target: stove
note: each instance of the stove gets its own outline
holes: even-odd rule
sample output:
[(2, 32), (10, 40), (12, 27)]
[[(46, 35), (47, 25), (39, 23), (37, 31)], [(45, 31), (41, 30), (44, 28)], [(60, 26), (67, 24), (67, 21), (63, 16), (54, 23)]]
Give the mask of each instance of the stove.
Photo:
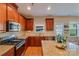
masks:
[(0, 45), (15, 45), (16, 47), (17, 48), (18, 48), (25, 43), (25, 40), (17, 39), (16, 40), (8, 41), (2, 41), (1, 40)]
[(5, 44), (10, 45), (17, 45), (17, 44), (21, 42), (19, 41), (2, 41), (1, 40), (0, 45), (7, 45)]

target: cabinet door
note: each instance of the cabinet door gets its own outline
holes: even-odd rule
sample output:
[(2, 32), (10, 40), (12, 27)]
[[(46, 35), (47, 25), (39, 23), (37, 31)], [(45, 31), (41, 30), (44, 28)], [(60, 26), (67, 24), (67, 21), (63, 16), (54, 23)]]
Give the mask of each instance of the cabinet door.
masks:
[(33, 41), (34, 37), (28, 37), (27, 42), (28, 46), (34, 46), (34, 39)]
[(4, 4), (0, 3), (0, 31), (6, 31), (6, 4)]
[(23, 17), (23, 30), (25, 30), (25, 25), (26, 21)]
[(27, 23), (25, 18), (24, 21), (24, 30), (26, 30), (26, 23)]
[(23, 29), (23, 24), (22, 26), (23, 23), (21, 15), (19, 15), (19, 22), (21, 26), (21, 32)]
[(36, 45), (35, 43), (36, 46), (41, 46), (41, 37), (35, 37), (35, 41)]
[(25, 20), (20, 14), (19, 16), (19, 22), (21, 26), (21, 31), (24, 31), (25, 29)]
[(10, 5), (11, 6), (7, 5), (7, 10), (8, 16), (8, 20), (12, 20), (13, 21), (18, 22), (18, 12), (16, 8)]
[(26, 23), (27, 21), (26, 26), (26, 30), (29, 31), (33, 31), (33, 22), (34, 24), (33, 18), (28, 18), (30, 19), (26, 19)]
[(40, 37), (32, 36), (33, 37), (29, 37), (28, 40), (28, 44), (31, 46), (41, 46), (41, 38)]
[(18, 11), (16, 10), (14, 10), (14, 15), (13, 13), (14, 17), (14, 21), (18, 23)]
[(55, 30), (54, 29), (54, 19), (52, 18), (46, 18), (46, 30), (49, 31)]

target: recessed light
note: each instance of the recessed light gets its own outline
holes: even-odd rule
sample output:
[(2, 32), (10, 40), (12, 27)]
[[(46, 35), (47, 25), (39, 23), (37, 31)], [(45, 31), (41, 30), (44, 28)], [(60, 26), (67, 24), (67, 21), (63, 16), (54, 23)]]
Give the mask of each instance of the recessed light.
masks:
[(27, 10), (31, 10), (31, 7), (29, 6), (28, 5)]
[(51, 8), (49, 5), (47, 9), (50, 10)]

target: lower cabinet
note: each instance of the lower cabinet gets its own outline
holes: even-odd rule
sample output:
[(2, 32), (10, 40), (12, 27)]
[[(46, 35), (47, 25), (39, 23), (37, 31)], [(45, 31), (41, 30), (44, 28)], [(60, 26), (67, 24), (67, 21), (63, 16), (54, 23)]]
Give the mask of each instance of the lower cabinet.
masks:
[(34, 36), (30, 36), (32, 37), (28, 37), (27, 41), (28, 39), (28, 45), (31, 46), (41, 46), (41, 40), (44, 40), (44, 37)]
[(12, 48), (4, 54), (1, 56), (14, 56), (14, 47)]
[(44, 40), (55, 40), (54, 36), (40, 36), (42, 37), (38, 36), (31, 36), (27, 38), (27, 40), (28, 44), (27, 42), (28, 46), (41, 46), (41, 41)]
[(28, 38), (26, 38), (24, 50), (23, 54), (24, 53), (25, 54), (27, 49), (29, 45), (29, 43)]

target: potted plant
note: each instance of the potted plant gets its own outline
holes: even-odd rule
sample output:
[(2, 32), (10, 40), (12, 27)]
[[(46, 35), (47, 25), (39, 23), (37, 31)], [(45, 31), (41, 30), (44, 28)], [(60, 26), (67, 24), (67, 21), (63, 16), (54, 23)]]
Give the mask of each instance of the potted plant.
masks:
[(57, 42), (61, 44), (57, 44), (56, 47), (61, 49), (65, 49), (67, 45), (66, 44), (67, 37), (63, 36), (59, 34), (57, 36)]

